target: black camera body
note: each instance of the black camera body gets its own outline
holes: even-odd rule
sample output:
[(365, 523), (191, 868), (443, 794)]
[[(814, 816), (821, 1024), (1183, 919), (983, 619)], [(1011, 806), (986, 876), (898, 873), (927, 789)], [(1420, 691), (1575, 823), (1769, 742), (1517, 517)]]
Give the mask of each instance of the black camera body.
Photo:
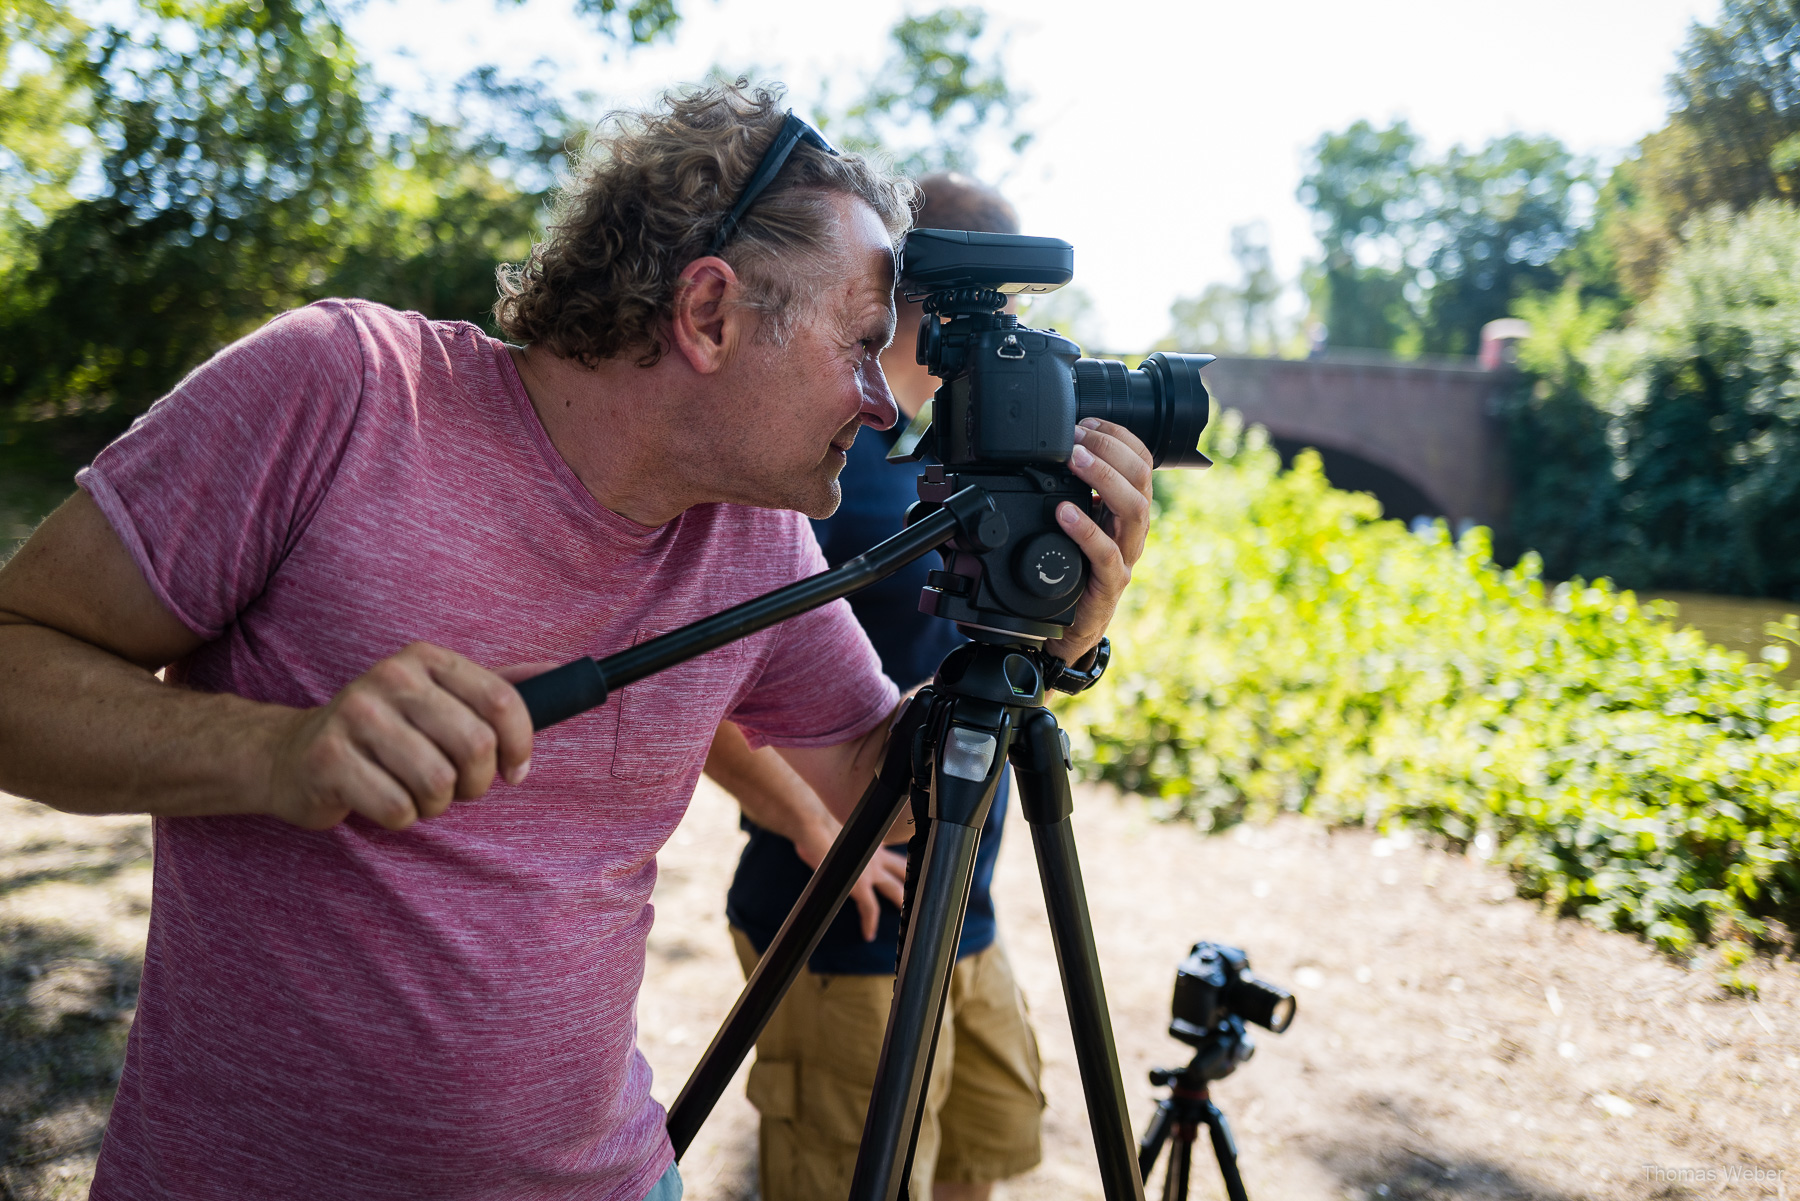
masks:
[(919, 605), (923, 611), (958, 622), (967, 632), (1039, 640), (1057, 637), (1070, 624), (1086, 581), (1087, 563), (1054, 518), (1058, 505), (1067, 500), (1092, 513), (1091, 489), (1068, 469), (1078, 421), (1093, 416), (1124, 425), (1147, 444), (1156, 466), (1209, 466), (1197, 445), (1211, 405), (1199, 372), (1214, 356), (1154, 353), (1135, 371), (1118, 361), (1083, 358), (1077, 344), (1053, 331), (1031, 329), (1003, 310), (1011, 294), (1051, 292), (1073, 278), (1073, 247), (1061, 239), (925, 229), (910, 232), (900, 257), (900, 288), (925, 308), (917, 343), (918, 361), (942, 382), (931, 404), (902, 435), (888, 460), (907, 463), (933, 454), (942, 464), (929, 467), (920, 480), (921, 514), (964, 487), (977, 484), (989, 493), (1007, 523), (1008, 537), (997, 550), (951, 543), (942, 550), (946, 570), (934, 573)]
[(1178, 968), (1171, 1006), (1170, 1035), (1198, 1050), (1194, 1067), (1204, 1079), (1221, 1079), (1251, 1057), (1256, 1046), (1244, 1027), (1247, 1020), (1279, 1034), (1287, 1029), (1296, 1014), (1297, 1004), (1290, 991), (1261, 979), (1251, 971), (1246, 953), (1236, 948), (1204, 941), (1196, 943)]

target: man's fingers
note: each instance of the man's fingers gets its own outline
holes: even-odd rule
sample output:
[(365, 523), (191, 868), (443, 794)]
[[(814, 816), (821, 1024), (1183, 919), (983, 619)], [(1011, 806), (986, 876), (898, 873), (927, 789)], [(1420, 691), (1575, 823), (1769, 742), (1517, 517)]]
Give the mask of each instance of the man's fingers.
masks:
[(865, 872), (851, 892), (851, 898), (857, 907), (862, 935), (865, 942), (873, 940), (878, 930), (880, 912), (879, 904), (873, 889), (869, 871), (865, 868)]
[(299, 763), (306, 781), (300, 795), (301, 808), (284, 816), (307, 829), (326, 829), (351, 812), (359, 813), (387, 829), (402, 830), (420, 817), (412, 796), (391, 773), (373, 760), (342, 726), (329, 726), (307, 747)]
[(877, 893), (899, 908), (904, 902), (904, 883), (906, 864), (906, 856), (883, 847), (877, 850), (870, 869), (874, 874), (874, 887)]
[(500, 675), (451, 652), (420, 644), (407, 649), (424, 657), (432, 679), (441, 687), (452, 694), (492, 728), (496, 737), (495, 755), (498, 771), (509, 783), (517, 785), (523, 782), (529, 770), (533, 736), (530, 715), (515, 687)]
[(1090, 593), (1097, 587), (1106, 595), (1115, 599), (1129, 580), (1130, 571), (1117, 544), (1096, 522), (1072, 502), (1063, 502), (1056, 507), (1057, 518), (1064, 531), (1076, 542), (1091, 567)]
[(394, 702), (403, 718), (441, 750), (457, 772), (453, 795), (458, 799), (470, 799), (483, 795), (492, 783), (497, 767), (497, 735), (492, 727), (457, 697), (440, 688), (399, 696)]
[(1136, 437), (1122, 427), (1090, 418), (1076, 428), (1075, 436), (1078, 443), (1113, 466), (1134, 488), (1147, 493), (1150, 488), (1153, 469), (1150, 453)]
[(349, 772), (343, 785), (336, 790), (337, 797), (345, 807), (390, 830), (402, 830), (412, 825), (423, 815), (415, 799), (390, 772), (360, 752), (356, 757), (360, 762)]
[(1113, 516), (1111, 534), (1128, 565), (1141, 556), (1148, 530), (1150, 505), (1150, 469), (1145, 462), (1123, 445), (1103, 434), (1090, 431), (1082, 444), (1077, 446), (1071, 460), (1071, 468), (1077, 476), (1094, 488), (1102, 504)]
[[(407, 792), (418, 817), (434, 817), (444, 811), (456, 796), (459, 770), (444, 749), (400, 714), (386, 698), (365, 695), (347, 697), (338, 715), (347, 724), (349, 742)], [(352, 804), (361, 812), (362, 805)]]

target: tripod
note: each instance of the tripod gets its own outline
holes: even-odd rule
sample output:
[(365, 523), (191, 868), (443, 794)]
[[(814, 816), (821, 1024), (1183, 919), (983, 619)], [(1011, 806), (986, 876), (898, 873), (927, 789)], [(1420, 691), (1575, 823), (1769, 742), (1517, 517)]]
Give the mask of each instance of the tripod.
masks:
[(1228, 1074), (1251, 1055), (1254, 1047), (1241, 1018), (1233, 1016), (1208, 1034), (1187, 1067), (1178, 1069), (1153, 1069), (1149, 1075), (1152, 1085), (1171, 1088), (1170, 1096), (1161, 1101), (1139, 1147), (1138, 1167), (1146, 1181), (1165, 1144), (1171, 1150), (1163, 1185), (1162, 1201), (1185, 1201), (1188, 1194), (1193, 1149), (1201, 1123), (1206, 1125), (1230, 1201), (1248, 1201), (1238, 1166), (1236, 1145), (1224, 1114), (1210, 1098), (1209, 1083)]
[[(741, 995), (669, 1111), (668, 1131), (678, 1158), (683, 1154), (907, 803), (917, 819), (895, 994), (849, 1196), (854, 1201), (894, 1201), (905, 1185), (971, 883), (978, 838), (1006, 762), (1013, 764), (1023, 814), (1031, 829), (1107, 1201), (1143, 1201), (1143, 1190), (1073, 836), (1068, 740), (1043, 704), (1054, 661), (1042, 652), (1039, 638), (964, 626), (977, 639), (950, 652), (931, 683), (910, 701), (891, 731), (883, 764), (748, 981)], [(897, 535), (841, 566), (598, 662), (582, 658), (519, 686), (538, 729), (602, 703), (610, 691), (778, 621), (855, 591), (951, 539), (973, 553), (1007, 546), (1007, 523), (984, 488), (972, 485), (946, 497)]]

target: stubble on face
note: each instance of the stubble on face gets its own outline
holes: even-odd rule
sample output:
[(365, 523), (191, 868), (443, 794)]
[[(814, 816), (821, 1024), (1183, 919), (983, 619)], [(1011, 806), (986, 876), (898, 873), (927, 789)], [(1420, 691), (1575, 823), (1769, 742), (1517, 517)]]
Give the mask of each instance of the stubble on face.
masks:
[[(860, 427), (875, 419), (885, 424), (897, 415), (878, 360), (893, 331), (892, 289), (893, 253), (884, 228), (866, 205), (843, 197), (839, 238), (828, 268), (832, 279), (797, 321), (795, 335), (786, 347), (759, 345), (749, 349), (755, 362), (746, 366), (769, 422), (756, 435), (764, 468), (752, 504), (796, 510), (818, 520), (833, 515), (842, 499), (838, 479)], [(833, 432), (819, 429), (820, 417), (843, 421)]]

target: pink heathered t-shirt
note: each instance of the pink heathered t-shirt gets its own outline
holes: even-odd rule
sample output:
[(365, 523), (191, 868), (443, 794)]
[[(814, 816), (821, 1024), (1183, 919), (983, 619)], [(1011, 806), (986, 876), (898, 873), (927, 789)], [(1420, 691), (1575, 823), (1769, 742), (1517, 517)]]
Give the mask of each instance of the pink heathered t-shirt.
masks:
[[(92, 1193), (96, 1199), (286, 1198), (640, 1201), (673, 1159), (634, 1027), (658, 852), (684, 813), (717, 723), (729, 716), (758, 741), (795, 746), (837, 745), (876, 726), (897, 696), (842, 601), (628, 687), (601, 708), (537, 735), (531, 777), (397, 833), (355, 817), (321, 833), (258, 817), (159, 819), (155, 825), (154, 899), (140, 1002)], [(644, 528), (599, 506), (550, 445), (503, 346), (466, 323), (439, 323), (362, 302), (326, 302), (284, 315), (197, 370), (79, 476), (168, 609), (207, 642), (172, 672), (185, 686), (296, 706), (318, 706), (379, 659), (423, 639), (490, 666), (608, 654), (824, 568), (800, 515), (728, 505), (696, 506), (660, 528)]]

